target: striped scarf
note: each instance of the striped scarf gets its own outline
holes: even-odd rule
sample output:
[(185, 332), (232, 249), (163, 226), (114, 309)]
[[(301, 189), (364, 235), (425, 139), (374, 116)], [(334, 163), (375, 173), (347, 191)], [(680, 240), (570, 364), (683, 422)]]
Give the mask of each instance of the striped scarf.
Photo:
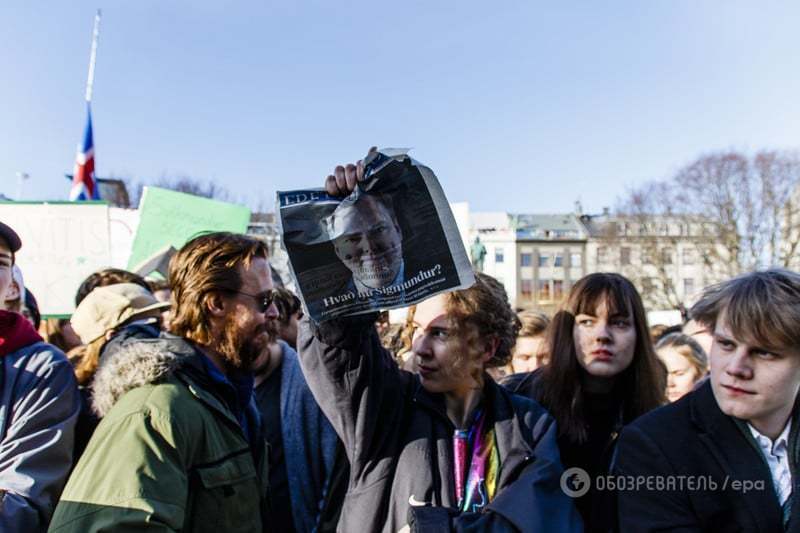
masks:
[(469, 430), (455, 430), (453, 441), (453, 454), (455, 465), (455, 479), (456, 495), (459, 509), (464, 512), (475, 512), (483, 508), (494, 498), (497, 487), (497, 479), (500, 466), (500, 461), (495, 438), (494, 429), (487, 420), (486, 412), (480, 409), (474, 417), (474, 421)]

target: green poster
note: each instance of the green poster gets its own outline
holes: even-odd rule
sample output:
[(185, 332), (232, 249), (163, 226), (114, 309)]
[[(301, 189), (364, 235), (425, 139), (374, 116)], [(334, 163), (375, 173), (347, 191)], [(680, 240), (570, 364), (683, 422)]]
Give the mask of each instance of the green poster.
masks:
[(161, 250), (171, 245), (179, 250), (190, 238), (200, 233), (211, 231), (227, 231), (237, 233), (245, 233), (250, 219), (250, 210), (243, 206), (155, 187), (145, 187), (140, 205), (140, 219), (137, 231), (133, 242), (131, 255), (128, 264), (128, 269), (132, 270)]

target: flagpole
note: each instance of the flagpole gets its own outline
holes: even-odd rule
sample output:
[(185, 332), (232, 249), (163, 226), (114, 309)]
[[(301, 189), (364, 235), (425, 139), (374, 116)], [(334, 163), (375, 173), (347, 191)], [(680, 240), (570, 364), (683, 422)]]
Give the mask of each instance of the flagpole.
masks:
[(98, 9), (95, 16), (89, 66), (85, 98), (87, 103), (91, 103), (94, 79), (96, 59), (99, 36), (99, 31), (101, 15), (101, 10)]
[(82, 200), (99, 200), (98, 184), (95, 178), (94, 148), (91, 115), (91, 104), (98, 44), (101, 13), (99, 8), (95, 14), (85, 98), (87, 113), (87, 120), (83, 140), (79, 143), (73, 175), (73, 180), (69, 197), (71, 201)]

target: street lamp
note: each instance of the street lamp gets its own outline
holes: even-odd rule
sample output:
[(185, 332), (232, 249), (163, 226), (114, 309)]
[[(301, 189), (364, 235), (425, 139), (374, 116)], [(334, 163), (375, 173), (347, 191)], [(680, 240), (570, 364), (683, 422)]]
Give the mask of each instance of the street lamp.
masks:
[(18, 171), (16, 175), (18, 182), (17, 197), (17, 201), (21, 201), (23, 193), (24, 181), (29, 179), (30, 175), (26, 172)]

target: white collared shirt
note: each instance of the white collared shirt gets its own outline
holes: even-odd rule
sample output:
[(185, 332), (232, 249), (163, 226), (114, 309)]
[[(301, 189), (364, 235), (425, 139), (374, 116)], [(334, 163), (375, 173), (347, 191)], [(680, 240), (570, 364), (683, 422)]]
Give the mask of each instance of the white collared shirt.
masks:
[(791, 418), (787, 423), (784, 429), (774, 442), (766, 436), (761, 433), (748, 423), (748, 428), (758, 444), (769, 466), (773, 481), (774, 486), (781, 506), (785, 503), (792, 491), (792, 484), (791, 473), (789, 463), (789, 436), (791, 425)]

